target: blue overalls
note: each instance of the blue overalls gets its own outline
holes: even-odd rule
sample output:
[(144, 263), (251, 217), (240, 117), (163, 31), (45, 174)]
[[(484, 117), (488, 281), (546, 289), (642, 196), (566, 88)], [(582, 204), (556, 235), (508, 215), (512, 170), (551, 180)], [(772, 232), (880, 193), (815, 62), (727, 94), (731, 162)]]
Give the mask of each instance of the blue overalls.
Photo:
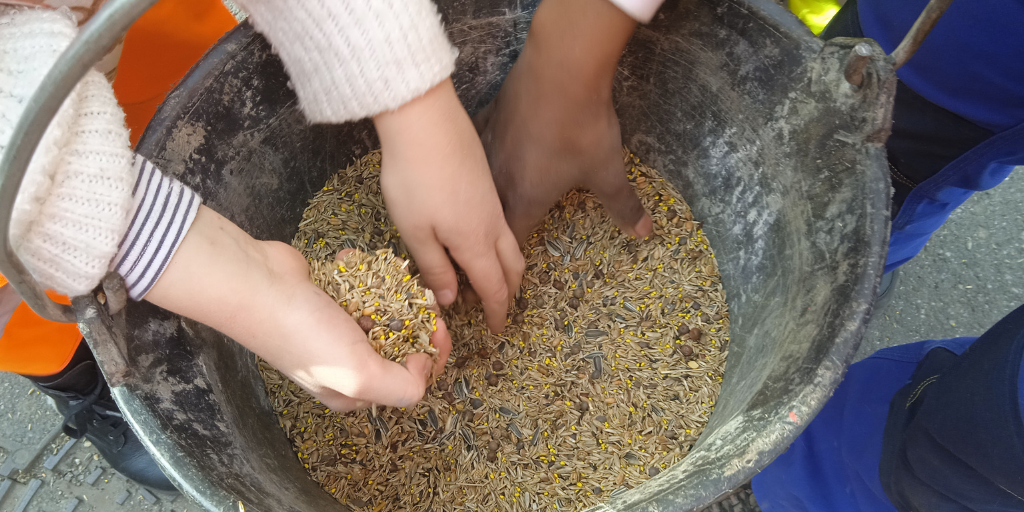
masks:
[[(979, 338), (932, 340), (887, 348), (850, 367), (843, 383), (790, 448), (752, 480), (754, 495), (765, 512), (929, 512), (1024, 511), (1024, 309), (1020, 307)], [(975, 192), (1001, 184), (1016, 165), (1024, 165), (1024, 28), (1024, 0), (960, 0), (954, 1), (922, 48), (897, 74), (905, 86), (938, 105), (990, 131), (991, 135), (909, 190), (893, 221), (886, 272), (912, 259), (952, 212)], [(928, 0), (851, 0), (856, 26), (891, 53), (923, 8)]]
[[(992, 137), (956, 159), (931, 178), (914, 188), (893, 220), (889, 250), (885, 271), (889, 272), (914, 257), (953, 211), (975, 192), (990, 189), (1003, 181), (1016, 166), (1024, 165), (1024, 16), (1024, 0), (959, 0), (953, 2), (919, 50), (898, 73), (900, 80), (927, 100), (994, 132)], [(928, 0), (859, 0), (857, 4), (860, 24), (865, 36), (875, 39), (888, 53), (895, 49), (926, 4)]]

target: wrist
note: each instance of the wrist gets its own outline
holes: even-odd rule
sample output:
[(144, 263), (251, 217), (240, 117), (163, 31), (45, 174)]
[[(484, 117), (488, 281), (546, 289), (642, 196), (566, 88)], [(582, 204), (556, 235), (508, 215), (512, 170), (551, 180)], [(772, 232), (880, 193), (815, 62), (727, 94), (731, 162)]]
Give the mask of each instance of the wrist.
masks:
[(559, 88), (586, 95), (611, 95), (611, 87), (620, 57), (636, 27), (637, 22), (608, 0), (544, 0), (539, 7), (533, 20), (520, 60), (531, 68), (531, 76), (548, 88)]
[(384, 153), (389, 153), (392, 148), (406, 151), (415, 149), (406, 146), (422, 144), (436, 136), (439, 128), (457, 127), (460, 122), (470, 122), (465, 111), (455, 92), (454, 86), (450, 78), (446, 78), (419, 97), (413, 99), (394, 110), (380, 113), (372, 118)]

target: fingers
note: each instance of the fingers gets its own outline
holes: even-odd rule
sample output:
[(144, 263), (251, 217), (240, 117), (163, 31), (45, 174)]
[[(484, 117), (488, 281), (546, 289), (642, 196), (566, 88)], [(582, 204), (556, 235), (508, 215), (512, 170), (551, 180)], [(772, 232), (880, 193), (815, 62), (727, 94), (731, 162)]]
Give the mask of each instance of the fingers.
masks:
[(509, 299), (509, 285), (497, 254), (492, 248), (489, 252), (481, 254), (475, 254), (464, 257), (457, 255), (457, 260), (468, 276), (473, 288), (480, 297), (489, 329), (494, 333), (500, 333), (503, 329), (506, 322)]
[(439, 242), (431, 235), (429, 239), (421, 240), (415, 243), (412, 239), (407, 240), (426, 287), (432, 290), (441, 306), (447, 306), (454, 302), (457, 292), (457, 280), (456, 273), (447, 253)]
[(335, 260), (337, 261), (341, 261), (350, 254), (357, 251), (355, 250), (357, 249), (343, 249), (337, 254)]
[(312, 394), (325, 405), (329, 408), (337, 412), (348, 412), (366, 408), (370, 406), (370, 402), (349, 397), (332, 390), (326, 390), (318, 392)]
[(592, 185), (593, 190), (615, 223), (628, 234), (638, 238), (643, 238), (651, 234), (653, 226), (651, 218), (645, 210), (622, 168), (622, 164), (616, 159), (610, 168), (601, 174)]
[(428, 379), (433, 370), (430, 356), (426, 354), (413, 354), (408, 357), (405, 366), (383, 358), (367, 343), (359, 344), (360, 356), (354, 357), (354, 362), (358, 362), (359, 377), (332, 387), (355, 399), (380, 405), (400, 407), (411, 407), (421, 400), (425, 391)]
[(509, 300), (519, 290), (525, 269), (525, 261), (518, 242), (515, 236), (511, 232), (507, 232), (498, 239), (496, 249), (504, 274), (510, 297)]

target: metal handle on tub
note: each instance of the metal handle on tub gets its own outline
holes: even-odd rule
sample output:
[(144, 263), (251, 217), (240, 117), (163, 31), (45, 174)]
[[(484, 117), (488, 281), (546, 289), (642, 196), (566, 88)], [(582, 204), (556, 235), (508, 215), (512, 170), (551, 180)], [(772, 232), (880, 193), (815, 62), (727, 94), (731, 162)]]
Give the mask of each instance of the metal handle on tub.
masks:
[(14, 128), (8, 148), (0, 160), (0, 270), (29, 306), (39, 315), (53, 321), (70, 323), (77, 321), (71, 306), (59, 304), (49, 298), (15, 253), (9, 239), (10, 224), (15, 201), (30, 161), (47, 128), (63, 102), (85, 74), (116, 42), (129, 26), (158, 0), (108, 0), (82, 28), (79, 34), (59, 57), (29, 100), (21, 117)]
[(904, 38), (891, 55), (894, 60), (894, 68), (898, 69), (910, 59), (920, 46), (952, 2), (952, 0), (931, 0), (923, 10)]
[[(952, 2), (952, 0), (930, 0), (898, 46), (890, 55), (893, 61), (893, 69), (898, 69), (906, 63), (916, 52), (935, 25)], [(871, 46), (866, 43), (859, 43), (852, 49), (848, 58), (844, 75), (847, 81), (855, 87), (860, 88), (863, 83), (863, 73), (872, 54)]]

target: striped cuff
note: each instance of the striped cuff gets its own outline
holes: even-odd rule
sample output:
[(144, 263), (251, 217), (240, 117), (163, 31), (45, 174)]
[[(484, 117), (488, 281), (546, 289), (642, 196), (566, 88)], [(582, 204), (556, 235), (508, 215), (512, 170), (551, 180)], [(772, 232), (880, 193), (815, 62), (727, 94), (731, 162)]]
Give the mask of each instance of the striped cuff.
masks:
[(159, 279), (194, 219), (202, 200), (195, 192), (174, 178), (164, 175), (151, 162), (136, 154), (134, 165), (139, 174), (133, 191), (135, 212), (125, 236), (113, 261), (111, 268), (122, 276), (126, 283), (129, 296), (135, 300), (141, 300)]

